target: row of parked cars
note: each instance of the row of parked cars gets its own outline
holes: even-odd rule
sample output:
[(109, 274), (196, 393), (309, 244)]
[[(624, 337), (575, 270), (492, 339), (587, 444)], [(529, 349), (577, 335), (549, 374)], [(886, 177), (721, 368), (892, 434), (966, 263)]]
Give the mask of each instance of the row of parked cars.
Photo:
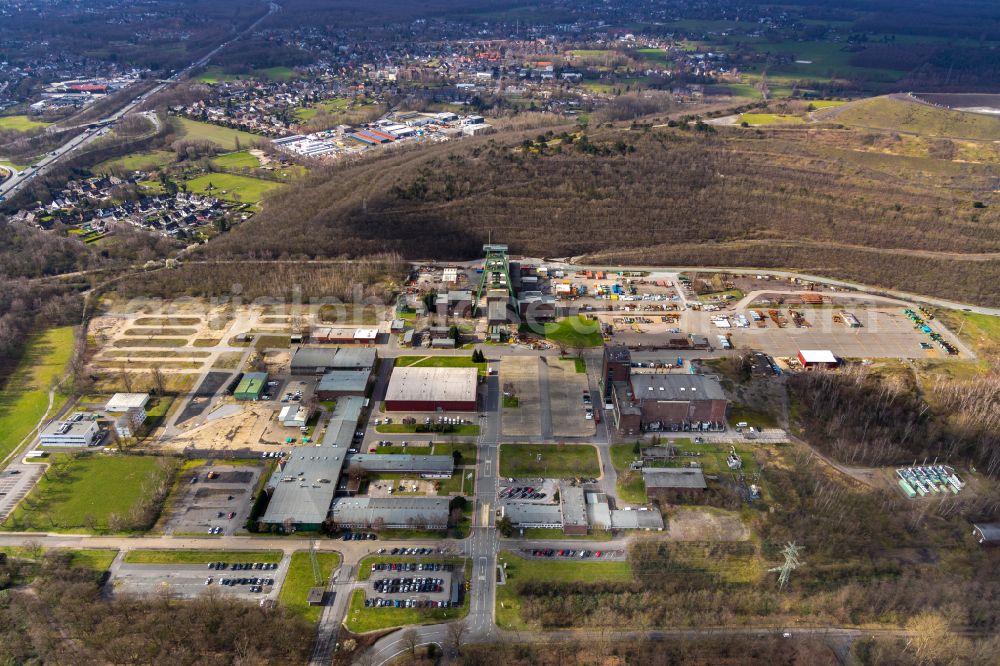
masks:
[(571, 557), (588, 558), (593, 556), (598, 558), (602, 557), (602, 551), (598, 551), (594, 552), (589, 550), (559, 550), (558, 549), (536, 549), (530, 552), (534, 557)]
[(412, 593), (410, 592), (427, 593), (438, 593), (442, 591), (443, 587), (443, 579), (437, 578), (430, 578), (419, 577), (415, 578), (402, 578), (382, 579), (374, 582), (373, 587), (376, 591), (385, 594)]
[(235, 571), (238, 570), (273, 570), (278, 568), (277, 563), (262, 563), (258, 562), (252, 563), (241, 563), (211, 562), (208, 565), (208, 569), (217, 570), (225, 570), (230, 568)]
[(402, 547), (400, 548), (392, 548), (389, 552), (390, 555), (427, 555), (435, 553), (433, 548), (408, 548)]
[(539, 492), (533, 487), (506, 487), (498, 493), (499, 499), (542, 499), (546, 497), (547, 493)]
[(376, 540), (378, 535), (371, 533), (345, 532), (342, 538), (343, 541), (362, 540)]
[(396, 608), (447, 608), (451, 607), (451, 602), (446, 600), (439, 601), (408, 599), (404, 600), (400, 599), (370, 598), (366, 597), (365, 602), (365, 607), (372, 608), (381, 608), (385, 607)]
[[(274, 579), (270, 578), (223, 578), (219, 581), (221, 585), (230, 587), (245, 586), (250, 586), (250, 592), (255, 593), (263, 592), (263, 586), (274, 586)], [(209, 585), (214, 581), (210, 576), (204, 584)]]
[(371, 566), (371, 572), (380, 571), (452, 571), (455, 566), (451, 564), (433, 563), (373, 563)]

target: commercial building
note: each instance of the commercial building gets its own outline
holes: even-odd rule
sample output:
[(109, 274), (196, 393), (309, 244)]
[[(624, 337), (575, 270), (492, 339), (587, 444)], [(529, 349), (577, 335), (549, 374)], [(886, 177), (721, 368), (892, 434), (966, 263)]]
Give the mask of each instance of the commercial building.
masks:
[(707, 485), (701, 468), (645, 468), (642, 472), (648, 499), (658, 501), (662, 504), (668, 504), (672, 502), (679, 496), (696, 496), (706, 491)]
[(327, 519), (347, 453), (347, 448), (321, 445), (294, 449), (274, 473), (268, 483), (271, 493), (269, 504), (261, 522), (267, 525), (277, 525), (299, 529), (316, 530)]
[(148, 393), (115, 393), (106, 404), (105, 411), (109, 413), (125, 413), (134, 408), (138, 408), (144, 410), (148, 404), (150, 397)]
[(559, 505), (521, 502), (512, 502), (501, 505), (501, 512), (502, 516), (509, 518), (514, 525), (522, 529), (531, 528), (538, 528), (555, 529), (562, 528), (562, 512)]
[(827, 369), (836, 367), (838, 363), (836, 356), (829, 350), (800, 350), (797, 356), (799, 363), (806, 369)]
[(583, 489), (575, 486), (560, 486), (560, 506), (562, 514), (563, 530), (566, 535), (583, 535), (588, 533), (588, 524), (585, 498)]
[(95, 416), (80, 412), (63, 421), (55, 421), (43, 428), (40, 434), (40, 443), (44, 446), (87, 447), (98, 444), (99, 428)]
[(621, 435), (636, 435), (643, 432), (680, 431), (708, 431), (725, 429), (726, 412), (728, 401), (719, 382), (715, 378), (703, 375), (677, 374), (630, 374), (626, 381), (616, 381), (611, 384), (613, 422)]
[(585, 535), (591, 530), (662, 530), (664, 525), (661, 513), (655, 506), (627, 507), (613, 511), (605, 494), (571, 486), (561, 486), (559, 504), (549, 504), (530, 502), (509, 502), (500, 506), (501, 515), (508, 518), (519, 529), (535, 528), (560, 529), (567, 535)]
[(364, 370), (340, 370), (327, 372), (319, 381), (316, 388), (315, 394), (320, 401), (327, 401), (346, 396), (355, 396), (362, 397), (366, 394), (372, 374), (369, 368)]
[(268, 377), (267, 373), (263, 372), (252, 372), (244, 374), (234, 393), (234, 399), (243, 401), (254, 400), (259, 400), (267, 381)]
[(323, 446), (333, 446), (348, 449), (352, 442), (364, 405), (364, 399), (360, 397), (343, 397), (338, 400), (327, 426), (322, 441)]
[(475, 411), (477, 407), (477, 387), (478, 377), (476, 368), (448, 367), (398, 367), (393, 370), (386, 393), (385, 402), (386, 409), (390, 411), (401, 411), (424, 412), (440, 410), (457, 411)]
[(283, 426), (290, 427), (305, 427), (310, 417), (310, 412), (308, 408), (300, 404), (291, 404), (283, 407), (279, 413), (279, 420)]
[(428, 529), (443, 530), (447, 528), (450, 498), (438, 497), (377, 498), (369, 497), (337, 498), (333, 503), (332, 518), (338, 527), (364, 529)]
[(114, 419), (113, 424), (115, 432), (120, 439), (129, 439), (137, 436), (142, 425), (147, 418), (147, 414), (144, 408), (140, 407), (131, 407), (124, 413), (120, 414)]
[(367, 472), (379, 474), (384, 473), (409, 473), (416, 474), (425, 479), (446, 479), (452, 477), (454, 466), (454, 459), (449, 455), (406, 455), (384, 454), (357, 454), (350, 457), (347, 462), (349, 468), (356, 466)]
[(329, 371), (344, 370), (371, 370), (375, 365), (377, 357), (376, 349), (369, 348), (331, 348), (298, 347), (293, 354), (291, 362), (291, 374), (296, 375), (309, 375), (322, 374)]

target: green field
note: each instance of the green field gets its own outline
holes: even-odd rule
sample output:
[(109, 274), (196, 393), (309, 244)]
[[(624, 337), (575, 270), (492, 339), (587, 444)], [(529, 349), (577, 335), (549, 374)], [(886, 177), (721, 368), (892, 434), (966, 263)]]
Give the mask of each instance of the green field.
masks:
[(117, 169), (128, 171), (147, 171), (173, 163), (177, 157), (172, 151), (156, 150), (133, 154), (106, 161), (94, 167), (94, 171), (99, 173)]
[(519, 478), (545, 476), (550, 478), (598, 477), (600, 473), (597, 451), (592, 445), (543, 445), (503, 444), (500, 448), (500, 476)]
[(577, 57), (604, 57), (615, 54), (616, 52), (612, 50), (588, 49), (578, 49), (570, 51), (570, 55)]
[(24, 115), (15, 115), (13, 116), (0, 116), (0, 130), (11, 130), (23, 132), (29, 131), (35, 129), (46, 127), (51, 124), (34, 120)]
[(349, 100), (346, 98), (337, 98), (321, 102), (312, 107), (303, 107), (296, 109), (295, 114), (297, 118), (300, 122), (306, 122), (310, 120), (321, 112), (331, 113), (337, 111), (344, 111), (348, 108)]
[(449, 436), (470, 437), (479, 435), (481, 427), (477, 424), (467, 424), (455, 425), (447, 432), (422, 432), (418, 430), (424, 424), (402, 424), (394, 423), (392, 424), (376, 426), (375, 432), (385, 434), (433, 434), (444, 437)]
[(310, 555), (308, 551), (297, 551), (292, 554), (290, 565), (279, 595), (279, 601), (290, 613), (300, 616), (311, 622), (318, 622), (323, 609), (323, 606), (308, 606), (307, 599), (309, 590), (313, 587), (327, 587), (332, 573), (340, 564), (340, 556), (336, 553), (315, 553), (320, 572), (320, 581), (315, 579)]
[(647, 500), (646, 490), (643, 478), (641, 472), (637, 471), (627, 471), (617, 477), (616, 490), (618, 498), (621, 502), (635, 504), (645, 504)]
[(131, 550), (124, 555), (124, 562), (134, 564), (206, 564), (211, 562), (248, 563), (260, 562), (267, 563), (279, 563), (283, 556), (282, 551), (275, 550), (261, 551), (198, 550)]
[(295, 73), (291, 68), (285, 67), (274, 67), (254, 70), (252, 74), (239, 75), (226, 73), (223, 68), (214, 66), (205, 69), (195, 80), (200, 83), (214, 84), (216, 83), (255, 78), (265, 78), (273, 80), (287, 80), (294, 77)]
[(35, 487), (2, 526), (6, 529), (58, 531), (72, 530), (110, 532), (109, 519), (115, 514), (124, 524), (118, 531), (123, 531), (131, 510), (143, 500), (162, 473), (158, 468), (159, 459), (151, 456), (110, 456), (91, 454), (64, 457), (65, 464), (62, 472), (53, 469), (60, 458), (53, 457), (53, 463)]
[(740, 116), (740, 120), (751, 125), (780, 125), (801, 124), (805, 122), (804, 118), (800, 116), (782, 114), (760, 113), (745, 113)]
[[(119, 551), (114, 549), (54, 549), (58, 552), (65, 552), (70, 554), (70, 565), (83, 567), (102, 572), (109, 568)], [(1, 546), (0, 552), (12, 558), (23, 559), (37, 561), (36, 554), (32, 548), (9, 546)], [(48, 549), (41, 550), (42, 556), (52, 551)]]
[(925, 136), (959, 138), (983, 141), (1000, 141), (1000, 117), (955, 111), (888, 97), (876, 97), (847, 104), (829, 113), (832, 121), (850, 126), (916, 133)]
[[(192, 120), (185, 118), (173, 118), (178, 124), (179, 128), (185, 139), (209, 141), (227, 150), (232, 151), (252, 146), (257, 142), (266, 140), (257, 135), (212, 124)], [(237, 138), (241, 145), (236, 146)]]
[(472, 367), (477, 368), (480, 374), (485, 374), (486, 368), (486, 362), (476, 363), (471, 360), (471, 356), (442, 356), (401, 356), (396, 358), (395, 362), (395, 366), (400, 367), (445, 367), (453, 368), (460, 367)]
[(189, 191), (204, 194), (209, 194), (222, 199), (235, 200), (247, 203), (257, 203), (270, 191), (281, 188), (284, 184), (240, 175), (224, 173), (214, 173), (203, 175), (185, 182)]
[(247, 151), (240, 151), (223, 154), (216, 157), (211, 160), (217, 167), (225, 169), (256, 168), (260, 167), (260, 161)]
[[(29, 341), (25, 355), (4, 388), (0, 392), (0, 460), (6, 457), (24, 437), (28, 435), (45, 415), (48, 408), (48, 390), (63, 374), (72, 354), (74, 344), (72, 326), (49, 330), (34, 337)], [(63, 400), (57, 393), (54, 405), (57, 409)]]
[(558, 322), (545, 324), (544, 336), (556, 344), (561, 344), (571, 347), (579, 346), (584, 347), (596, 347), (603, 344), (600, 322), (579, 315), (575, 317), (568, 317)]
[(507, 584), (497, 586), (496, 599), (496, 623), (502, 629), (524, 629), (528, 627), (520, 617), (520, 599), (516, 591), (516, 584), (525, 581), (534, 581), (554, 584), (561, 583), (628, 582), (632, 580), (631, 568), (628, 562), (617, 562), (533, 560), (523, 559), (511, 551), (501, 551), (497, 560), (501, 566), (506, 565)]
[(527, 540), (574, 540), (597, 541), (610, 541), (614, 535), (609, 531), (595, 529), (586, 534), (578, 535), (579, 534), (569, 535), (565, 534), (561, 528), (525, 528), (523, 531), (523, 538)]

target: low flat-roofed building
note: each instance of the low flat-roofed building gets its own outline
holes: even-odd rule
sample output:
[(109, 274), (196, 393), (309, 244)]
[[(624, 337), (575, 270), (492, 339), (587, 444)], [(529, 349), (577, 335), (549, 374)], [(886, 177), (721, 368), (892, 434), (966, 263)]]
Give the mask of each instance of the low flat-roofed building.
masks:
[(337, 498), (333, 504), (332, 514), (334, 522), (340, 527), (366, 529), (447, 529), (450, 499), (446, 497), (405, 497), (377, 498), (365, 497)]
[(234, 393), (234, 399), (243, 401), (254, 400), (259, 400), (267, 381), (269, 375), (265, 372), (250, 372), (244, 374)]
[(300, 447), (291, 451), (281, 467), (274, 472), (267, 483), (273, 490), (270, 501), (261, 522), (270, 525), (289, 525), (299, 529), (318, 529), (328, 516), (347, 453), (347, 448), (321, 445)]
[(672, 503), (679, 495), (693, 496), (701, 494), (708, 488), (701, 468), (643, 468), (642, 473), (647, 495), (650, 500), (657, 500), (664, 504)]
[(713, 377), (702, 375), (680, 374), (631, 374), (626, 381), (619, 381), (612, 384), (613, 419), (620, 434), (631, 435), (652, 431), (713, 430), (724, 429), (728, 402), (720, 383)]
[(351, 446), (364, 405), (364, 398), (353, 396), (348, 396), (338, 399), (322, 439), (322, 445), (340, 448), (346, 450)]
[(141, 407), (132, 407), (124, 413), (120, 414), (114, 419), (113, 426), (116, 434), (122, 439), (129, 439), (137, 436), (142, 425), (145, 421), (147, 417), (145, 409)]
[(459, 367), (395, 367), (392, 372), (385, 398), (386, 409), (390, 411), (402, 411), (425, 412), (440, 410), (461, 411), (475, 411), (477, 406), (477, 392), (478, 376), (476, 367), (465, 368)]
[(587, 518), (587, 509), (583, 489), (575, 486), (563, 485), (560, 489), (560, 505), (562, 516), (563, 530), (565, 534), (587, 534), (589, 525)]
[(87, 413), (79, 412), (64, 420), (52, 422), (43, 428), (39, 436), (40, 443), (44, 446), (87, 447), (96, 445), (99, 429), (96, 419)]
[(362, 370), (342, 370), (330, 371), (323, 375), (316, 387), (315, 394), (319, 400), (326, 401), (345, 396), (355, 396), (362, 397), (366, 394), (371, 378), (370, 368)]
[(375, 454), (357, 454), (350, 457), (347, 462), (348, 468), (356, 465), (367, 472), (376, 473), (408, 473), (417, 474), (424, 478), (451, 478), (454, 468), (454, 458), (449, 455), (417, 455)]
[(279, 420), (283, 426), (290, 427), (305, 427), (310, 417), (310, 412), (308, 408), (300, 404), (290, 404), (283, 407), (279, 413)]
[(354, 343), (363, 345), (376, 344), (379, 332), (378, 328), (360, 328), (355, 331), (354, 339)]
[(377, 358), (377, 353), (375, 349), (369, 348), (340, 348), (337, 352), (333, 365), (329, 366), (328, 369), (333, 370), (370, 370), (375, 367)]
[(652, 530), (659, 531), (665, 529), (661, 512), (654, 507), (641, 507), (627, 510), (614, 510), (610, 512), (612, 529), (619, 530), (625, 529)]
[(290, 365), (292, 375), (309, 375), (320, 374), (333, 368), (335, 360), (339, 350), (335, 348), (316, 348), (298, 347), (293, 354)]
[(339, 327), (318, 327), (313, 329), (310, 334), (310, 341), (315, 343), (338, 344), (354, 344), (355, 340), (356, 327)]
[(125, 413), (134, 408), (140, 408), (144, 410), (148, 404), (151, 396), (147, 393), (115, 393), (106, 404), (105, 411), (109, 413)]
[(432, 339), (431, 344), (432, 348), (439, 349), (455, 349), (457, 345), (456, 346), (456, 342), (453, 338), (447, 337), (445, 338), (436, 338)]
[(562, 512), (559, 505), (522, 502), (512, 502), (501, 505), (501, 514), (509, 519), (517, 528), (547, 528), (554, 529), (563, 527)]

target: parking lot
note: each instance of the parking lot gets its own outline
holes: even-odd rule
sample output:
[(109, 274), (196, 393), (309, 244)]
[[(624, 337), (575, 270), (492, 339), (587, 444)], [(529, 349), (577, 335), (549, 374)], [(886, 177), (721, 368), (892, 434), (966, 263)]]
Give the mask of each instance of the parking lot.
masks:
[(288, 568), (290, 558), (286, 555), (276, 566), (259, 563), (259, 566), (249, 564), (237, 569), (237, 565), (226, 565), (224, 569), (202, 564), (134, 564), (122, 563), (113, 570), (113, 586), (116, 593), (141, 594), (164, 593), (187, 598), (198, 596), (211, 589), (226, 595), (253, 600), (276, 599)]
[(430, 562), (388, 562), (372, 564), (371, 577), (366, 588), (365, 606), (373, 608), (450, 608), (452, 596), (452, 582), (465, 580), (460, 567), (450, 563)]
[(553, 503), (555, 495), (558, 489), (558, 483), (553, 479), (516, 479), (512, 481), (505, 478), (498, 478), (497, 498), (505, 501), (530, 502), (546, 504)]
[(511, 408), (505, 407), (502, 411), (502, 433), (508, 436), (542, 436), (539, 378), (539, 358), (531, 356), (504, 356), (500, 364), (500, 379), (501, 389), (505, 391), (507, 386), (511, 386), (518, 400), (518, 406)]
[(549, 402), (552, 425), (552, 434), (556, 437), (591, 437), (596, 433), (595, 420), (586, 418), (585, 407), (592, 406), (583, 404), (583, 393), (589, 390), (588, 375), (584, 373), (577, 373), (574, 361), (568, 360), (547, 359)]
[(20, 501), (33, 487), (44, 471), (45, 464), (16, 462), (11, 464), (4, 470), (0, 472), (0, 521), (6, 519)]
[(174, 502), (164, 524), (164, 532), (170, 534), (216, 534), (231, 535), (244, 527), (252, 504), (252, 492), (263, 470), (262, 466), (248, 465), (205, 465), (194, 470), (183, 478)]
[(520, 554), (527, 559), (541, 559), (591, 561), (623, 561), (627, 558), (625, 551), (620, 549), (602, 550), (598, 544), (584, 548), (578, 548), (572, 549), (541, 546), (537, 548), (521, 549)]

